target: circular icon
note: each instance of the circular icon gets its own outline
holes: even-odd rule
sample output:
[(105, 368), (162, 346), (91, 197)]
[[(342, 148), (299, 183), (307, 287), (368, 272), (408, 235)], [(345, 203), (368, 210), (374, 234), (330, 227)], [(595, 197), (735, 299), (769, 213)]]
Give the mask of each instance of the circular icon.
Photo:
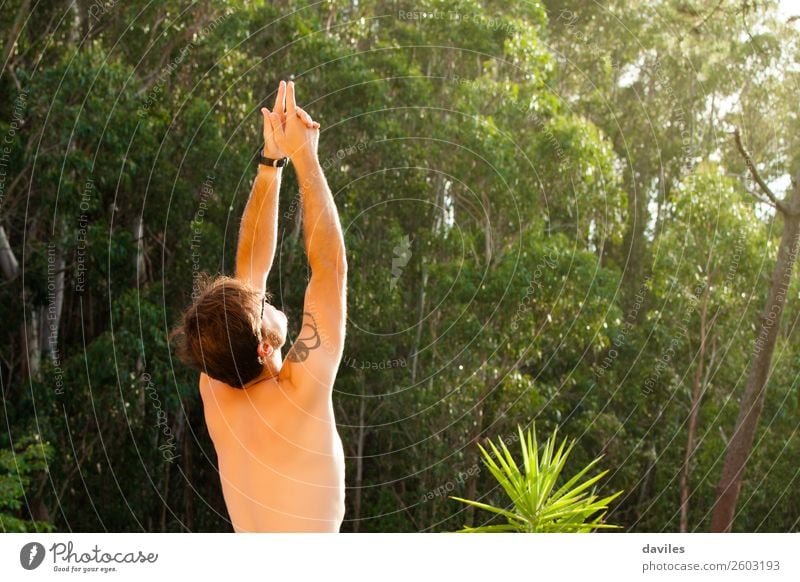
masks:
[(23, 546), (20, 552), (20, 562), (23, 568), (27, 570), (32, 570), (40, 566), (44, 559), (45, 555), (45, 549), (43, 545), (37, 542), (30, 542)]

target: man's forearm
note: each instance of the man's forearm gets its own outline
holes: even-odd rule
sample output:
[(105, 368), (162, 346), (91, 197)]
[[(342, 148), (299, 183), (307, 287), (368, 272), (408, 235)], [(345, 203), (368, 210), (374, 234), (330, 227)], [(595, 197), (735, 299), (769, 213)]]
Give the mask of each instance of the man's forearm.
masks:
[(254, 181), (250, 196), (244, 211), (241, 224), (236, 259), (236, 278), (250, 281), (257, 289), (264, 290), (266, 286), (266, 280), (272, 265), (277, 243), (278, 200), (282, 169), (259, 165), (258, 173)]
[(346, 260), (343, 234), (337, 210), (321, 166), (316, 158), (307, 157), (293, 160), (298, 177), (302, 196), (304, 231), (306, 251), (312, 272), (331, 267), (339, 271), (346, 270)]

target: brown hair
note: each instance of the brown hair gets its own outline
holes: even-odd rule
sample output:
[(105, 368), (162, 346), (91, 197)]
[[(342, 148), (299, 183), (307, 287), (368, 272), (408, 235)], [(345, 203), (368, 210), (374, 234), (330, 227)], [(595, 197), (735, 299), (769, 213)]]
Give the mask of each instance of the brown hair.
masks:
[[(203, 372), (215, 379), (237, 388), (241, 388), (261, 374), (265, 361), (259, 357), (257, 349), (262, 340), (262, 323), (260, 315), (264, 297), (256, 290), (245, 282), (225, 276), (219, 276), (213, 279), (203, 275), (193, 296), (194, 302), (182, 315), (180, 325), (170, 333), (170, 340), (175, 340), (177, 357), (186, 364)], [(267, 332), (266, 336), (270, 344), (277, 349), (283, 343), (274, 332)]]

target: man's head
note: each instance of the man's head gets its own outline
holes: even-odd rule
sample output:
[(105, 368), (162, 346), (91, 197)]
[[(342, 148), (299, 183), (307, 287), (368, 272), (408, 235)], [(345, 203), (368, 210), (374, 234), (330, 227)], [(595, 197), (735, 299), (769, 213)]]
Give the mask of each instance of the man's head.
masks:
[(228, 277), (220, 276), (213, 280), (203, 282), (196, 300), (183, 314), (179, 327), (172, 332), (171, 337), (177, 340), (177, 355), (186, 364), (198, 369), (213, 378), (234, 387), (241, 388), (266, 372), (270, 376), (277, 375), (282, 362), (280, 349), (285, 342), (287, 331), (287, 319), (284, 313), (268, 303), (267, 298), (245, 282)]

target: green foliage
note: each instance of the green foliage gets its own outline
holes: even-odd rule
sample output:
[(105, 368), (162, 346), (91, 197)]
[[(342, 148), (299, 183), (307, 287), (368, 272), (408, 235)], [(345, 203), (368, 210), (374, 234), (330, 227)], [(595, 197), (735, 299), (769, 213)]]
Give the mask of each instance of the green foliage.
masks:
[(603, 522), (609, 503), (622, 493), (621, 491), (602, 498), (595, 494), (593, 487), (608, 471), (604, 471), (590, 478), (584, 479), (601, 457), (595, 459), (556, 489), (575, 441), (567, 445), (567, 439), (563, 440), (556, 450), (557, 431), (544, 444), (540, 455), (534, 427), (523, 433), (522, 428), (518, 426), (519, 439), (521, 448), (522, 468), (518, 466), (503, 440), (499, 440), (500, 449), (490, 440), (491, 453), (478, 444), (486, 465), (511, 502), (511, 510), (477, 501), (454, 497), (454, 499), (505, 518), (508, 523), (473, 527), (466, 526), (460, 531), (468, 533), (512, 532), (525, 533), (585, 533), (600, 529), (611, 529), (620, 527)]
[[(782, 224), (763, 203), (755, 203), (747, 168), (728, 133), (739, 126), (758, 168), (775, 189), (800, 167), (796, 97), (798, 33), (767, 1), (746, 11), (734, 0), (707, 10), (700, 3), (460, 0), (283, 2), (127, 0), (82, 21), (78, 2), (11, 2), (0, 15), (0, 26), (16, 41), (0, 79), (0, 223), (22, 268), (19, 275), (0, 281), (0, 378), (10, 447), (34, 432), (50, 446), (46, 488), (39, 468), (3, 477), (4, 521), (29, 519), (21, 500), (50, 512), (55, 529), (77, 531), (229, 531), (214, 450), (205, 425), (196, 374), (175, 361), (166, 337), (190, 298), (197, 272), (231, 273), (241, 213), (253, 178), (253, 153), (261, 136), (260, 105), (271, 106), (277, 80), (294, 76), (300, 101), (322, 125), (319, 153), (344, 227), (349, 267), (348, 330), (334, 400), (347, 460), (347, 531), (447, 531), (475, 521), (475, 505), (455, 514), (442, 489), (469, 500), (499, 484), (474, 445), (487, 435), (515, 435), (518, 425), (535, 419), (541, 430), (581, 435), (569, 461), (586, 468), (600, 456), (612, 467), (606, 486), (627, 492), (614, 505), (613, 520), (629, 531), (677, 530), (688, 415), (696, 375), (701, 385), (696, 449), (690, 464), (690, 527), (706, 529), (720, 463), (735, 417)], [(797, 482), (798, 317), (800, 277), (794, 276), (761, 420), (735, 527), (743, 531), (796, 531), (800, 510), (791, 485)], [(298, 183), (290, 166), (284, 173), (280, 204), (279, 247), (269, 286), (296, 327), (308, 274), (297, 204)], [(48, 344), (54, 272), (63, 274), (65, 291), (55, 347)], [(25, 347), (38, 335), (38, 375)], [(9, 34), (20, 9), (22, 32)]]
[(53, 524), (47, 522), (31, 520), (27, 517), (18, 517), (22, 515), (28, 515), (28, 502), (32, 483), (48, 471), (48, 460), (53, 454), (53, 449), (50, 443), (41, 441), (38, 434), (19, 439), (11, 449), (0, 449), (0, 530), (7, 533), (20, 532), (46, 532), (55, 530)]

